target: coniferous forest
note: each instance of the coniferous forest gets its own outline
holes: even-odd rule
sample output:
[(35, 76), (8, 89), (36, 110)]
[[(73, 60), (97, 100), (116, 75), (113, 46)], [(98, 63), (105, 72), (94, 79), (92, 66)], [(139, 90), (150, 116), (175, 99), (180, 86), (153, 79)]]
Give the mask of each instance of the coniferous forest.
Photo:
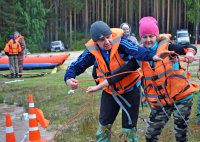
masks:
[(97, 20), (102, 20), (108, 23), (112, 27), (119, 27), (121, 23), (126, 22), (130, 24), (132, 30), (138, 37), (138, 31), (139, 19), (144, 16), (154, 16), (158, 21), (160, 33), (170, 33), (174, 35), (177, 29), (188, 29), (191, 36), (192, 43), (196, 42), (200, 42), (200, 0), (8, 0), (0, 0), (0, 51), (4, 48), (5, 43), (8, 39), (10, 34), (17, 30), (26, 38), (27, 46), (31, 51), (45, 51), (48, 47), (48, 42), (56, 40), (61, 40), (66, 44), (73, 49), (77, 46), (84, 46), (79, 43), (89, 38), (89, 32), (90, 24)]

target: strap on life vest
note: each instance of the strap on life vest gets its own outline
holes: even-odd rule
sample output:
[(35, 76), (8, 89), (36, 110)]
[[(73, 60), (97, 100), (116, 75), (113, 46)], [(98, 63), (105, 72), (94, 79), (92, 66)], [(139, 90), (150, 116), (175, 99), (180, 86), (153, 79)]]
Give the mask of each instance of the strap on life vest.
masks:
[[(131, 125), (132, 123), (131, 117), (130, 116), (128, 112), (124, 106), (121, 102), (118, 97), (116, 97), (118, 96), (123, 100), (128, 107), (131, 107), (131, 104), (121, 95), (113, 89), (110, 87), (111, 92), (112, 90), (112, 95), (114, 99), (117, 103), (122, 109), (126, 114), (128, 118), (128, 124)], [(117, 94), (117, 96), (116, 95), (114, 94)]]
[(146, 92), (147, 88), (151, 87), (155, 87), (154, 86), (153, 84), (149, 84), (145, 89), (144, 92), (146, 93), (144, 93), (149, 106), (150, 106), (151, 111), (152, 111), (152, 107), (148, 99), (148, 97), (155, 98), (156, 98), (156, 101), (159, 105), (165, 114), (168, 118), (169, 119), (170, 118), (167, 113), (165, 109), (160, 101), (158, 97), (160, 96), (158, 95), (151, 95), (147, 94), (147, 90)]
[(175, 102), (174, 105), (177, 111), (181, 117), (184, 121), (187, 126), (188, 128), (189, 126), (189, 125), (179, 110)]

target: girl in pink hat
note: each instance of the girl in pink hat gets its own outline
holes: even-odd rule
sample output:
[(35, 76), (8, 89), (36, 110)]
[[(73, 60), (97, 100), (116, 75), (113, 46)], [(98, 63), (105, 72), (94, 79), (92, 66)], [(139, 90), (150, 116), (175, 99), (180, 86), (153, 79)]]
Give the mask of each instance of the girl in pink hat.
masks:
[[(198, 90), (198, 83), (189, 83), (187, 74), (179, 61), (181, 60), (178, 55), (184, 55), (183, 61), (190, 63), (194, 61), (194, 56), (197, 52), (197, 48), (191, 45), (183, 45), (171, 44), (170, 39), (171, 35), (168, 34), (162, 35), (159, 34), (159, 29), (157, 25), (157, 20), (154, 18), (149, 16), (141, 19), (139, 23), (139, 35), (141, 39), (142, 46), (157, 54), (158, 53), (164, 50), (174, 51), (176, 53), (171, 56), (165, 58), (161, 61), (143, 61), (139, 63), (141, 68), (143, 72), (143, 88), (148, 102), (151, 108), (151, 111), (147, 122), (146, 135), (146, 142), (153, 142), (157, 141), (160, 134), (165, 125), (173, 113), (174, 119), (174, 128), (176, 140), (178, 142), (184, 142), (188, 141), (188, 132), (189, 118), (193, 102), (193, 93)], [(87, 91), (89, 93), (110, 85), (120, 80), (125, 76), (119, 75), (121, 76), (115, 76), (111, 78), (108, 78), (103, 82), (96, 86), (89, 87)], [(133, 70), (130, 65), (122, 67), (117, 73)]]

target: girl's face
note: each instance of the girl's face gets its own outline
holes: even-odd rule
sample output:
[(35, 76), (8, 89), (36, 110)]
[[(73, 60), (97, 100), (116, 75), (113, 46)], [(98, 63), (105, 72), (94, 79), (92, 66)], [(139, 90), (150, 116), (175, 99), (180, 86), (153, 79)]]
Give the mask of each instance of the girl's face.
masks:
[(154, 44), (156, 41), (157, 37), (155, 35), (151, 34), (144, 34), (146, 35), (142, 36), (141, 40), (143, 45), (148, 48), (151, 48)]

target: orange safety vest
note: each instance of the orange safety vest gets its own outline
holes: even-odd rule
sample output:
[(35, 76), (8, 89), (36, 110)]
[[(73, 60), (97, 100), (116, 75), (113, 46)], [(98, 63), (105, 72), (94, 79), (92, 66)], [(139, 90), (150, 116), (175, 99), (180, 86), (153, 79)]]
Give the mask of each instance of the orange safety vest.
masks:
[(15, 55), (19, 53), (20, 51), (21, 53), (21, 48), (18, 42), (14, 41), (16, 42), (14, 44), (13, 39), (9, 40), (6, 44), (5, 49), (4, 47), (4, 51), (10, 55)]
[[(142, 61), (141, 64), (143, 72), (144, 80), (143, 80), (145, 95), (146, 93), (146, 97), (151, 105), (156, 106), (166, 106), (167, 104), (171, 104), (176, 101), (185, 98), (191, 94), (192, 93), (198, 90), (198, 84), (196, 83), (189, 83), (186, 74), (187, 73), (179, 61), (180, 68), (179, 70), (175, 70), (172, 65), (172, 61), (170, 61), (168, 57), (164, 59), (162, 60), (164, 61), (159, 61), (155, 62), (155, 67), (153, 70), (150, 65), (148, 61)], [(165, 50), (168, 50), (169, 39), (167, 39), (160, 41), (156, 52), (158, 53)]]
[[(113, 28), (111, 29), (112, 33), (113, 44), (112, 46), (110, 56), (110, 61), (108, 65), (107, 65), (105, 60), (104, 59), (96, 42), (95, 42), (91, 39), (85, 44), (90, 53), (92, 53), (95, 57), (96, 61), (98, 65), (97, 72), (98, 78), (99, 76), (98, 81), (101, 82), (107, 77), (109, 77), (112, 73), (114, 71), (118, 69), (124, 64), (124, 60), (121, 58), (119, 52), (118, 54), (118, 50), (122, 35), (123, 35), (123, 30), (118, 28)], [(114, 90), (120, 94), (123, 94), (125, 90), (127, 90), (134, 86), (141, 78), (142, 76), (141, 72), (137, 71), (134, 71), (129, 75), (113, 85), (109, 86), (112, 87), (110, 88), (108, 87), (103, 88), (107, 93), (112, 94), (114, 93), (112, 92), (113, 88)], [(116, 93), (115, 95), (117, 95)]]
[(24, 46), (21, 42), (21, 40), (24, 40), (24, 36), (21, 35), (17, 37), (16, 36), (15, 41), (19, 43), (23, 51), (24, 48), (25, 50), (25, 44)]

